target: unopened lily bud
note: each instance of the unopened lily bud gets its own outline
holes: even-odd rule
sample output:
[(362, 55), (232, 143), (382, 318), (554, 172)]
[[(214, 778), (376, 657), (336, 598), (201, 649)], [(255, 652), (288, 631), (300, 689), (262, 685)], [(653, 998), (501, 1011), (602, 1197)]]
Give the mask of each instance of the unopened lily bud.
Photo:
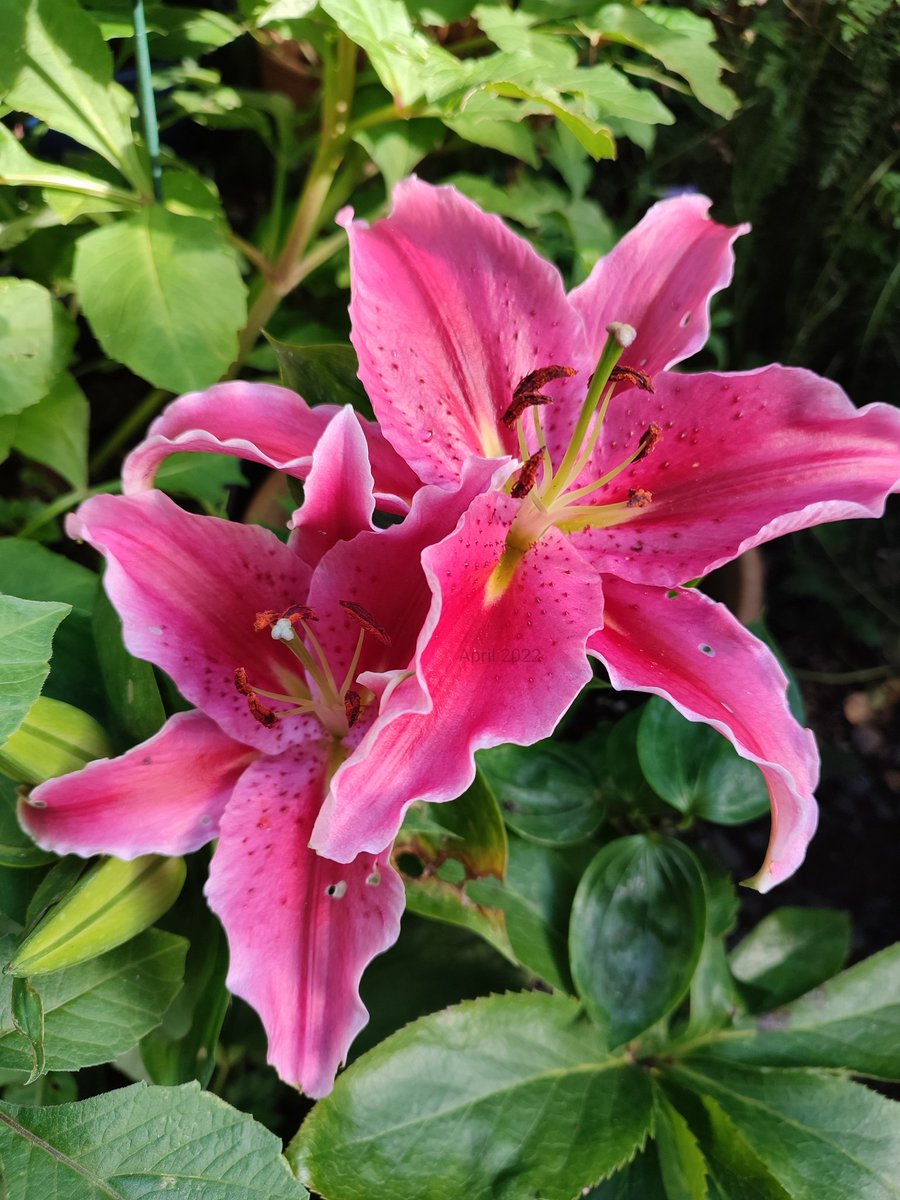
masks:
[(129, 862), (108, 857), (90, 868), (22, 943), (6, 972), (16, 976), (29, 976), (50, 973), (94, 958), (136, 936), (166, 912), (178, 897), (186, 876), (185, 860), (146, 854)]
[(17, 782), (36, 784), (79, 769), (94, 759), (111, 755), (112, 749), (106, 733), (97, 721), (81, 710), (57, 700), (42, 696), (35, 701), (21, 725), (0, 748), (0, 769)]

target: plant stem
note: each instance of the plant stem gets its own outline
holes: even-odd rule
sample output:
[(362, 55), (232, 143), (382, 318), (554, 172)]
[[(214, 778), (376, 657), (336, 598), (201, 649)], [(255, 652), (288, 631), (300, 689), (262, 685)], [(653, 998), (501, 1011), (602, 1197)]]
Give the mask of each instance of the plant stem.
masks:
[(159, 409), (171, 393), (163, 389), (154, 389), (139, 404), (135, 406), (124, 420), (99, 448), (90, 461), (90, 473), (94, 474), (103, 468), (116, 453), (129, 441), (133, 434), (143, 430), (149, 420)]
[(154, 198), (159, 204), (163, 200), (162, 177), (160, 158), (159, 134), (146, 27), (143, 0), (133, 0), (133, 10), (135, 49), (140, 107), (151, 168), (151, 176)]
[(239, 339), (238, 356), (228, 375), (233, 376), (256, 342), (262, 329), (283, 298), (299, 283), (306, 273), (304, 255), (316, 229), (336, 175), (341, 165), (348, 140), (348, 123), (355, 82), (357, 47), (341, 32), (333, 54), (326, 64), (323, 82), (322, 113), (319, 147), (300, 195), (286, 239), (268, 277), (264, 281), (251, 305), (246, 325)]
[(88, 488), (77, 489), (65, 494), (44, 508), (40, 514), (22, 528), (18, 535), (22, 538), (29, 538), (55, 518), (92, 496), (100, 494), (116, 493), (121, 490), (121, 483), (118, 479)]

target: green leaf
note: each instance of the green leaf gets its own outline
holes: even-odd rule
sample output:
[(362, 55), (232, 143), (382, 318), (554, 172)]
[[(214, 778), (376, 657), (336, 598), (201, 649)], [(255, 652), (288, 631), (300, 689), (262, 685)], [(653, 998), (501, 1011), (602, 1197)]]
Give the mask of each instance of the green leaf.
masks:
[(74, 378), (68, 372), (64, 372), (53, 381), (45, 397), (19, 415), (13, 445), (24, 456), (51, 468), (64, 478), (74, 490), (87, 487), (87, 462), (89, 407), (87, 399)]
[(54, 638), (50, 673), (42, 693), (88, 711), (102, 722), (106, 717), (99, 674), (90, 626), (91, 611), (98, 588), (98, 576), (87, 568), (30, 540), (8, 538), (0, 540), (0, 591), (13, 592), (29, 600), (62, 602), (72, 606), (72, 611), (58, 629)]
[(661, 1177), (656, 1148), (654, 1142), (649, 1142), (641, 1153), (625, 1166), (596, 1188), (583, 1194), (585, 1200), (668, 1200)]
[(305, 345), (283, 343), (269, 336), (268, 340), (274, 351), (282, 384), (296, 392), (312, 406), (327, 403), (343, 405), (350, 404), (358, 409), (368, 410), (368, 401), (358, 377), (358, 361), (353, 347), (342, 344)]
[(367, 130), (362, 130), (354, 135), (354, 139), (369, 155), (383, 176), (386, 189), (390, 193), (398, 182), (412, 173), (417, 164), (439, 144), (445, 136), (441, 122), (433, 119), (421, 119), (412, 121), (389, 122)]
[(184, 452), (169, 455), (157, 470), (154, 486), (171, 494), (185, 496), (199, 501), (216, 515), (224, 515), (230, 488), (246, 486), (247, 481), (243, 474), (238, 460), (226, 455), (207, 453)]
[(121, 620), (103, 590), (98, 588), (92, 614), (92, 624), (100, 669), (108, 698), (112, 726), (127, 746), (141, 742), (156, 734), (165, 722), (166, 715), (152, 666), (147, 662), (134, 658), (126, 649), (122, 640)]
[(280, 1150), (280, 1141), (255, 1121), (193, 1083), (176, 1088), (150, 1087), (140, 1083), (86, 1100), (44, 1108), (0, 1105), (0, 1140), (9, 1200), (78, 1200), (111, 1196), (130, 1200), (166, 1196), (215, 1200), (302, 1200), (308, 1193), (292, 1177)]
[(54, 381), (67, 364), (74, 344), (76, 333), (74, 324), (63, 306), (43, 287), (31, 280), (1, 278), (0, 283), (0, 415), (20, 413), (46, 396)]
[(706, 921), (706, 905), (703, 878), (693, 854), (682, 844), (671, 839), (638, 835), (609, 842), (596, 856), (579, 884), (573, 907), (569, 941), (572, 978), (587, 1009), (615, 1046), (632, 1039), (670, 1012), (687, 991), (703, 945)]
[(547, 1200), (568, 1200), (627, 1161), (648, 1135), (652, 1102), (648, 1075), (623, 1059), (611, 1059), (597, 1033), (571, 998), (529, 993), (484, 998), (420, 1020), (397, 1033), (352, 1065), (337, 1081), (333, 1093), (315, 1106), (287, 1153), (302, 1181), (334, 1200), (367, 1200), (382, 1193), (389, 1178), (391, 1193), (407, 1200), (473, 1200), (539, 1195)]
[(648, 4), (639, 9), (631, 5), (608, 4), (578, 23), (591, 35), (638, 48), (659, 60), (669, 70), (680, 75), (687, 81), (698, 100), (708, 108), (726, 118), (733, 115), (739, 103), (732, 92), (719, 82), (719, 76), (728, 64), (711, 48), (716, 35), (712, 23), (683, 9), (673, 15), (661, 7)]
[(769, 794), (762, 774), (756, 765), (740, 757), (730, 742), (717, 731), (702, 723), (689, 721), (672, 705), (662, 698), (654, 697), (643, 707), (637, 739), (639, 761), (645, 776), (654, 791), (681, 812), (721, 824), (737, 824), (754, 819), (769, 811)]
[(565, 850), (543, 846), (510, 836), (507, 874), (502, 884), (496, 879), (484, 879), (467, 884), (465, 891), (468, 898), (475, 903), (500, 909), (505, 915), (506, 933), (517, 961), (554, 987), (566, 991), (572, 991), (568, 962), (567, 943), (569, 920), (573, 898), (584, 867), (587, 847)]
[(4, 775), (0, 775), (0, 868), (12, 868), (23, 869), (41, 866), (53, 861), (54, 855), (37, 847), (22, 829), (16, 816), (17, 796), (15, 783)]
[(733, 976), (742, 983), (752, 1011), (759, 1012), (785, 1004), (834, 976), (845, 963), (850, 951), (851, 929), (849, 915), (841, 911), (785, 907), (769, 914), (732, 950), (729, 961)]
[(824, 983), (789, 1006), (766, 1015), (740, 1020), (733, 1029), (712, 1036), (700, 1043), (701, 1052), (707, 1057), (768, 1066), (831, 1068), (888, 1080), (900, 1080), (900, 942)]
[(547, 845), (566, 845), (580, 842), (594, 833), (601, 823), (603, 812), (598, 784), (574, 748), (549, 739), (529, 747), (506, 745), (478, 752), (477, 761), (499, 801), (508, 826), (524, 837)]
[(501, 881), (507, 871), (507, 839), (502, 817), (493, 793), (479, 773), (462, 797), (451, 803), (420, 808), (415, 806), (409, 811), (394, 845), (395, 860), (403, 872), (405, 856), (413, 856), (421, 872), (413, 876), (406, 872), (407, 906), (419, 915), (464, 926), (483, 937), (508, 958), (513, 957), (505, 930), (503, 916), (498, 910), (476, 904), (466, 892), (466, 883), (492, 876)]
[(42, 686), (49, 672), (49, 661), (54, 632), (72, 607), (66, 604), (32, 601), (5, 595), (0, 597), (0, 742), (4, 741), (17, 729), (40, 694)]
[(900, 1105), (889, 1101), (859, 1084), (813, 1072), (752, 1070), (709, 1060), (694, 1060), (671, 1069), (671, 1077), (680, 1085), (714, 1100), (738, 1130), (745, 1146), (749, 1146), (792, 1200), (845, 1200), (849, 1197), (864, 1197), (868, 1200), (895, 1200), (900, 1194)]
[(656, 1089), (654, 1093), (654, 1132), (661, 1175), (664, 1183), (667, 1200), (706, 1200), (707, 1192), (705, 1159), (689, 1126), (682, 1115), (669, 1103), (661, 1089)]
[(138, 196), (113, 187), (107, 180), (55, 163), (42, 161), (30, 155), (7, 126), (0, 125), (0, 185), (41, 187), (55, 194), (70, 193), (77, 197), (86, 198), (102, 206), (100, 211), (127, 206), (137, 206), (141, 203)]
[(322, 0), (321, 6), (350, 40), (363, 49), (384, 86), (401, 108), (409, 105), (422, 95), (424, 84), (423, 69), (433, 48), (425, 36), (414, 30), (404, 4), (399, 0)]
[(44, 1011), (40, 994), (27, 979), (17, 978), (13, 980), (11, 991), (11, 1016), (15, 1028), (22, 1036), (30, 1047), (33, 1062), (25, 1085), (32, 1083), (46, 1072), (46, 1064)]
[[(72, 1070), (109, 1061), (133, 1047), (158, 1022), (181, 986), (187, 943), (181, 938), (151, 929), (126, 944), (88, 962), (40, 978), (36, 986), (41, 995), (45, 1016), (46, 1067), (52, 1070)], [(30, 1070), (31, 1056), (25, 1039), (15, 1030), (8, 1016), (12, 976), (0, 975), (0, 1067)], [(13, 953), (12, 938), (0, 942), (0, 960), (7, 961)]]
[(42, 694), (32, 705), (20, 726), (0, 748), (0, 769), (17, 782), (33, 785), (80, 769), (88, 762), (100, 757), (109, 757), (112, 752), (105, 730), (88, 713)]
[(643, 774), (637, 752), (637, 742), (644, 705), (633, 710), (617, 721), (607, 733), (603, 729), (585, 744), (585, 749), (596, 762), (597, 775), (603, 778), (604, 795), (611, 810), (646, 815), (667, 811)]
[(0, 44), (0, 94), (11, 107), (28, 112), (103, 156), (140, 190), (147, 191), (147, 177), (134, 144), (130, 121), (132, 101), (127, 92), (113, 81), (113, 59), (95, 23), (74, 0), (0, 0), (0, 26), (5, 32)]
[(157, 386), (178, 393), (207, 387), (222, 375), (237, 353), (237, 333), (246, 319), (245, 289), (232, 251), (219, 228), (210, 221), (154, 207), (81, 236), (76, 247), (74, 277), (86, 316), (106, 354)]

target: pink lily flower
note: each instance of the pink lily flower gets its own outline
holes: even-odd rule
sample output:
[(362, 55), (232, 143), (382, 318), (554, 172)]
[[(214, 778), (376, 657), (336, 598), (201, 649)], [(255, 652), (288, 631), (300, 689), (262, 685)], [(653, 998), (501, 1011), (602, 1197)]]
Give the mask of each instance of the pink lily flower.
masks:
[(173, 716), (155, 736), (116, 759), (103, 760), (37, 787), (19, 809), (22, 823), (40, 845), (63, 854), (112, 854), (128, 859), (150, 852), (181, 855), (218, 838), (205, 894), (227, 933), (231, 958), (227, 986), (257, 1009), (268, 1035), (269, 1059), (283, 1079), (314, 1097), (325, 1095), (367, 1015), (357, 990), (364, 967), (398, 937), (404, 887), (390, 861), (391, 842), (339, 864), (309, 850), (309, 837), (332, 776), (374, 725), (392, 711), (391, 689), (410, 669), (432, 596), (421, 563), (422, 548), (447, 536), (474, 497), (489, 487), (496, 464), (473, 463), (454, 490), (419, 487), (406, 521), (377, 533), (372, 524), (375, 488), (363, 428), (349, 407), (331, 419), (311, 455), (305, 505), (296, 513), (288, 546), (265, 529), (187, 513), (158, 491), (90, 498), (70, 523), (70, 533), (100, 549), (107, 561), (105, 583), (131, 652), (164, 668), (197, 710)]
[[(434, 598), (417, 659), (417, 676), (397, 685), (398, 705), (366, 733), (352, 759), (340, 766), (312, 834), (312, 844), (331, 859), (347, 862), (392, 840), (411, 796), (438, 802), (461, 793), (473, 777), (473, 751), (506, 740), (528, 744), (548, 735), (590, 675), (584, 651), (604, 661), (614, 685), (666, 696), (687, 718), (714, 726), (764, 772), (772, 798), (772, 835), (765, 861), (752, 883), (765, 892), (798, 868), (815, 828), (818, 758), (813, 738), (788, 712), (785, 677), (772, 654), (722, 607), (684, 584), (777, 535), (829, 520), (878, 515), (900, 479), (900, 413), (883, 403), (856, 410), (839, 387), (804, 370), (773, 365), (750, 372), (685, 375), (668, 369), (703, 346), (709, 331), (709, 298), (731, 279), (733, 242), (748, 227), (726, 228), (708, 219), (709, 200), (694, 195), (658, 203), (568, 297), (557, 271), (523, 240), (454, 190), (409, 179), (395, 188), (392, 214), (371, 227), (343, 213), (351, 247), (352, 335), (363, 380), (385, 437), (424, 483), (454, 488), (472, 459), (519, 460), (504, 485), (476, 497), (454, 533), (422, 554)], [(414, 753), (425, 740), (443, 760)]]

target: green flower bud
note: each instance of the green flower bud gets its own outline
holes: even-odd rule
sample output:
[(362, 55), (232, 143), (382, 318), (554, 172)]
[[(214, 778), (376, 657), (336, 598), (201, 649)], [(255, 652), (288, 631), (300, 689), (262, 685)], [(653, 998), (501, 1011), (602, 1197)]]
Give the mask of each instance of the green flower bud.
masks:
[(0, 770), (16, 781), (28, 784), (36, 784), (79, 769), (95, 758), (111, 756), (112, 748), (104, 729), (92, 717), (75, 707), (41, 695), (32, 706), (21, 725), (0, 748)]
[(131, 861), (108, 858), (101, 860), (88, 870), (24, 940), (6, 971), (15, 976), (29, 976), (49, 973), (96, 957), (137, 935), (168, 910), (178, 897), (187, 871), (183, 859), (146, 855)]

